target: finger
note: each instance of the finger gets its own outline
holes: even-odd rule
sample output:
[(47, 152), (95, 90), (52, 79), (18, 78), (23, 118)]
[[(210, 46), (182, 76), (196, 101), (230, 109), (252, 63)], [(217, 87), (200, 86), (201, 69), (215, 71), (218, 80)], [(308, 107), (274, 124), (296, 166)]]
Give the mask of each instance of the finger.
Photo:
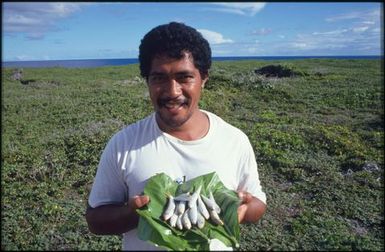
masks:
[(238, 218), (238, 222), (241, 223), (242, 223), (243, 219), (244, 220), (247, 210), (247, 205), (243, 204), (239, 206), (237, 210)]
[(149, 203), (150, 199), (149, 196), (145, 195), (141, 195), (143, 196), (135, 196), (134, 199), (134, 204), (135, 208), (140, 208)]
[(244, 192), (243, 191), (239, 191), (238, 194), (239, 200), (240, 198), (243, 203), (244, 196)]
[(247, 203), (251, 201), (252, 199), (252, 195), (250, 193), (243, 191), (239, 191), (238, 193), (238, 197), (241, 199), (242, 203)]

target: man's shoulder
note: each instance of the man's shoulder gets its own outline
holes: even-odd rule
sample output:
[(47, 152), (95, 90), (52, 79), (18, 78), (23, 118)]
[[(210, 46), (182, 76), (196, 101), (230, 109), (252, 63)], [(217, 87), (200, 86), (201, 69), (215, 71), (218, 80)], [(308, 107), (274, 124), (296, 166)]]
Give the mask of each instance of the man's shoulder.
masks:
[(153, 116), (154, 114), (152, 113), (139, 120), (129, 124), (123, 127), (118, 133), (123, 132), (128, 132), (137, 131), (141, 129), (143, 129), (143, 127), (148, 127), (148, 125), (152, 123)]
[(132, 123), (125, 126), (117, 132), (112, 136), (111, 141), (118, 143), (123, 141), (124, 142), (128, 140), (131, 142), (136, 138), (140, 137), (141, 133), (142, 135), (144, 131), (144, 129), (151, 127), (153, 122), (153, 118), (154, 114), (152, 113), (144, 118)]
[(246, 138), (247, 140), (247, 135), (239, 128), (226, 121), (226, 120), (219, 116), (213, 113), (208, 111), (204, 111), (209, 117), (211, 122), (215, 125), (216, 128), (220, 133), (221, 134), (231, 135), (238, 138), (240, 137), (242, 138)]

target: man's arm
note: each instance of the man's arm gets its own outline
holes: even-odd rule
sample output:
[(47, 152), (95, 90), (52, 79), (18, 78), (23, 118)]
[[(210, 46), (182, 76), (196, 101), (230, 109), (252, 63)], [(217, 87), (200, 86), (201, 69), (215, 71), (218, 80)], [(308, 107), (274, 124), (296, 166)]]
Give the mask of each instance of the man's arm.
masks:
[(266, 206), (262, 201), (257, 198), (252, 196), (251, 194), (247, 192), (241, 191), (242, 192), (238, 192), (238, 196), (241, 200), (241, 204), (238, 208), (238, 217), (239, 223), (253, 222), (254, 223), (258, 221), (264, 214), (266, 211)]
[(88, 207), (86, 213), (86, 218), (88, 225), (90, 231), (95, 234), (102, 235), (119, 235), (137, 227), (139, 219), (139, 217), (135, 210), (149, 203), (149, 196), (135, 196), (134, 198), (130, 199), (128, 203), (123, 205), (105, 205), (94, 208)]

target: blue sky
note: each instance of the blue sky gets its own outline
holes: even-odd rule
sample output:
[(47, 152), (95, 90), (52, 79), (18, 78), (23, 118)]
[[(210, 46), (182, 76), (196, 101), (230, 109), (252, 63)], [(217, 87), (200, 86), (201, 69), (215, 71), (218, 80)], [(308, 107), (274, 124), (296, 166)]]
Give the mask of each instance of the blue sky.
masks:
[(237, 3), (204, 2), (186, 3), (167, 2), (155, 3), (116, 3), (88, 2), (84, 3), (66, 2), (46, 2), (42, 3), (32, 2), (8, 2), (2, 4), (2, 57), (2, 61), (88, 59), (137, 58), (140, 40), (149, 30), (158, 25), (174, 21), (182, 22), (199, 30), (209, 42), (212, 48), (213, 56), (309, 56), (348, 55), (382, 55), (383, 33), (382, 21), (383, 5), (378, 2), (366, 3), (362, 2), (318, 3), (303, 2)]

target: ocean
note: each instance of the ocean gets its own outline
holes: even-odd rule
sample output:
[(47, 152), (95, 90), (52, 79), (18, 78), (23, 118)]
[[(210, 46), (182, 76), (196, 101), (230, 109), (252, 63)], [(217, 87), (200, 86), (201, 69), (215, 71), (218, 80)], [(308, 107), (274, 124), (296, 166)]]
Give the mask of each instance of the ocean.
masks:
[[(8, 61), (2, 62), (2, 68), (40, 68), (53, 67), (76, 68), (89, 68), (109, 66), (119, 66), (139, 63), (137, 58), (129, 58), (127, 59), (94, 59), (72, 60), (56, 60), (34, 61)], [(213, 57), (213, 61), (227, 61), (250, 60), (284, 60), (307, 59), (383, 59), (383, 56), (257, 56), (243, 57)]]

